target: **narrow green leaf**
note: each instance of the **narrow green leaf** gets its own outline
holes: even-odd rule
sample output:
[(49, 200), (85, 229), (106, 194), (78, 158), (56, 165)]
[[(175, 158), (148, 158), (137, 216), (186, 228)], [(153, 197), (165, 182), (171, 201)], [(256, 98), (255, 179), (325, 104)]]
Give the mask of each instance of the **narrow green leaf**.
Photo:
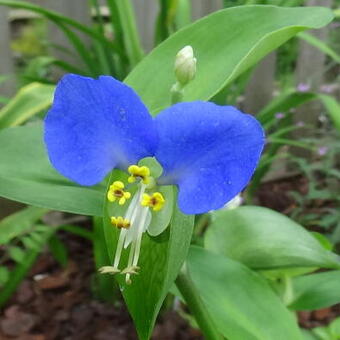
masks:
[[(143, 57), (143, 52), (139, 38), (135, 17), (132, 5), (130, 0), (115, 0), (115, 5), (117, 9), (117, 13), (119, 16), (122, 27), (122, 31), (124, 43), (131, 66), (134, 67)], [(111, 0), (107, 0), (110, 2)]]
[(42, 129), (41, 124), (5, 129), (0, 132), (0, 152), (1, 156), (0, 169), (0, 196), (33, 205), (58, 210), (87, 215), (101, 216), (103, 207), (102, 203), (105, 191), (105, 187), (99, 185), (91, 187), (83, 187), (66, 179), (53, 169), (49, 162), (43, 142)]
[(298, 92), (294, 91), (288, 91), (280, 95), (275, 98), (258, 113), (256, 117), (262, 124), (268, 124), (270, 121), (275, 119), (275, 114), (278, 112), (288, 112), (290, 109), (295, 108), (303, 104), (316, 99), (314, 93), (308, 92)]
[(287, 93), (284, 93), (273, 100), (267, 106), (261, 110), (257, 116), (257, 119), (263, 124), (268, 124), (271, 120), (275, 119), (275, 113), (280, 112), (286, 112), (301, 105), (313, 100), (320, 100), (326, 108), (327, 112), (334, 124), (336, 128), (340, 131), (340, 104), (331, 96), (324, 94), (309, 92), (304, 93), (292, 91), (288, 91)]
[(25, 258), (25, 252), (22, 248), (15, 246), (11, 246), (13, 247), (9, 247), (7, 251), (10, 258), (16, 262), (19, 263), (23, 262), (23, 261)]
[(41, 218), (48, 210), (40, 208), (34, 207), (28, 207), (7, 217), (0, 221), (0, 245), (6, 244), (10, 242), (14, 238), (19, 236), (24, 233), (29, 232), (32, 228), (33, 224)]
[(66, 266), (68, 261), (68, 252), (66, 247), (60, 239), (55, 235), (53, 235), (49, 240), (48, 245), (51, 252), (53, 256), (58, 262), (61, 266)]
[(318, 99), (320, 99), (327, 110), (327, 112), (329, 115), (334, 124), (338, 131), (340, 131), (340, 104), (331, 96), (322, 94), (318, 94)]
[(54, 91), (55, 87), (54, 85), (50, 85), (38, 83), (32, 83), (26, 86), (25, 86), (19, 90), (15, 96), (9, 101), (7, 105), (0, 110), (0, 129), (2, 128), (14, 126), (21, 124), (33, 116), (47, 109), (51, 105)]
[(289, 307), (294, 310), (315, 310), (331, 306), (340, 302), (340, 293), (339, 289), (340, 271), (331, 271), (327, 272), (313, 274), (297, 277), (293, 279), (293, 290), (296, 297)]
[(322, 7), (283, 8), (272, 6), (244, 6), (230, 8), (216, 12), (182, 29), (161, 44), (139, 63), (126, 79), (126, 83), (134, 88), (152, 112), (156, 113), (170, 104), (170, 88), (176, 82), (173, 70), (174, 59), (177, 52), (186, 45), (192, 45), (197, 59), (197, 73), (195, 79), (185, 88), (184, 101), (207, 100), (216, 94), (221, 89), (230, 83), (270, 52), (301, 31), (310, 28), (319, 28), (329, 23), (333, 15), (329, 9)]
[(93, 232), (87, 230), (81, 227), (73, 225), (62, 225), (57, 228), (60, 229), (61, 229), (79, 236), (89, 240), (89, 241), (93, 241), (94, 237)]
[(0, 287), (4, 285), (8, 281), (10, 273), (7, 267), (3, 266), (0, 266)]
[(96, 273), (94, 275), (94, 281), (93, 288), (96, 298), (113, 303), (118, 299), (119, 293), (118, 286), (113, 276), (109, 275), (103, 275), (98, 272), (98, 269), (104, 266), (108, 266), (111, 264), (110, 259), (108, 255), (103, 225), (103, 219), (99, 217), (93, 217), (93, 231), (94, 235), (92, 244), (93, 246), (93, 252), (94, 256)]
[(191, 247), (188, 259), (188, 269), (194, 282), (218, 329), (227, 339), (234, 340), (283, 340), (290, 339), (298, 340), (302, 339), (296, 322), (294, 318), (275, 294), (267, 282), (256, 273), (241, 264), (226, 257), (211, 253), (203, 248)]
[(245, 206), (232, 210), (215, 212), (216, 218), (208, 230), (205, 236), (205, 244), (206, 248), (216, 253), (222, 254), (241, 262), (250, 267), (256, 269), (273, 269), (297, 267), (313, 267), (340, 268), (339, 256), (323, 248), (321, 244), (301, 226), (289, 218), (277, 212), (266, 208), (253, 206)]
[(302, 32), (298, 34), (299, 38), (304, 40), (310, 44), (317, 48), (323, 53), (327, 55), (335, 61), (335, 62), (340, 63), (340, 55), (327, 44), (325, 42), (318, 38), (314, 36), (304, 32)]
[(15, 291), (17, 287), (24, 278), (31, 267), (34, 263), (37, 257), (48, 240), (55, 232), (57, 228), (49, 227), (45, 227), (45, 232), (43, 236), (43, 241), (40, 245), (28, 250), (24, 259), (21, 263), (16, 265), (14, 269), (11, 272), (8, 280), (4, 286), (0, 291), (0, 307), (2, 307)]
[(6, 0), (0, 0), (0, 5), (8, 6), (14, 8), (26, 9), (27, 10), (32, 11), (41, 15), (60, 26), (61, 23), (66, 24), (82, 32), (110, 48), (115, 50), (114, 44), (108, 41), (105, 36), (90, 28), (71, 18), (54, 11), (48, 10), (42, 7), (24, 1)]

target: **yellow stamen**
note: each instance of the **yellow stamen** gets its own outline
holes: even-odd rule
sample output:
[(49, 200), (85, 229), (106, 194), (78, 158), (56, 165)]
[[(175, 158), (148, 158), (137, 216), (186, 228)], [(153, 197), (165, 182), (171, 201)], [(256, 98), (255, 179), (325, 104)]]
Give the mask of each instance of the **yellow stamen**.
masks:
[(147, 194), (143, 194), (142, 200), (141, 203), (142, 206), (147, 206), (151, 208), (155, 211), (158, 211), (162, 209), (164, 205), (165, 201), (165, 200), (162, 194), (158, 192), (156, 192), (151, 195), (151, 196)]
[(144, 166), (131, 165), (130, 167), (129, 165), (128, 172), (129, 172), (131, 176), (128, 178), (128, 182), (131, 183), (135, 182), (137, 178), (141, 178), (143, 183), (147, 185), (150, 181), (150, 170), (148, 167)]
[(123, 205), (126, 201), (128, 199), (131, 197), (131, 193), (129, 192), (124, 191), (124, 183), (120, 181), (115, 181), (109, 188), (107, 195), (107, 199), (111, 202), (118, 200), (119, 205)]
[(122, 218), (124, 217), (119, 216), (117, 217), (111, 217), (111, 224), (115, 226), (120, 229), (123, 228), (128, 229), (130, 226), (130, 221), (127, 219)]

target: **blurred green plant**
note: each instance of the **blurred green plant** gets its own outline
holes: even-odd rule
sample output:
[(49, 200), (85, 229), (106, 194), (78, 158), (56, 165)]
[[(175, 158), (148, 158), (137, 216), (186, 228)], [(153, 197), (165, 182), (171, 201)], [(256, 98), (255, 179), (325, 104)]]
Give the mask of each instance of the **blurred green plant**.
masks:
[[(156, 43), (166, 40), (144, 59), (130, 0), (108, 1), (113, 38), (106, 36), (105, 21), (101, 14), (98, 1), (90, 2), (96, 12), (96, 22), (89, 28), (72, 19), (26, 2), (0, 0), (0, 4), (33, 11), (56, 23), (63, 31), (83, 62), (83, 66), (74, 65), (52, 58), (40, 60), (40, 64), (27, 71), (27, 79), (45, 78), (45, 65), (56, 64), (66, 71), (80, 69), (78, 73), (95, 77), (101, 74), (110, 74), (121, 80), (132, 69), (124, 81), (139, 93), (154, 115), (170, 104), (170, 89), (175, 79), (173, 72), (174, 55), (185, 45), (192, 44), (199, 59), (198, 71), (194, 81), (185, 88), (184, 101), (207, 100), (220, 94), (236, 81), (243, 87), (248, 79), (250, 69), (267, 54), (304, 29), (322, 27), (332, 19), (328, 10), (308, 8), (293, 9), (268, 6), (242, 7), (221, 11), (190, 25), (190, 8), (187, 1), (162, 1), (155, 36)], [(297, 340), (302, 339), (301, 333), (287, 306), (293, 307), (309, 286), (301, 279), (318, 268), (331, 268), (336, 275), (340, 266), (339, 257), (331, 251), (322, 236), (316, 237), (291, 219), (268, 209), (257, 207), (242, 207), (234, 210), (223, 210), (211, 217), (212, 222), (205, 234), (204, 224), (209, 224), (210, 216), (200, 216), (196, 241), (204, 241), (204, 247), (191, 247), (185, 269), (180, 273), (176, 282), (180, 292), (207, 338), (255, 339), (268, 340), (285, 337)], [(11, 128), (43, 113), (51, 102), (53, 85), (34, 83), (23, 88), (0, 113), (0, 124), (6, 128), (0, 134), (3, 161), (0, 165), (0, 195), (30, 204), (84, 215), (101, 216), (104, 212), (105, 183), (94, 187), (81, 187), (58, 175), (48, 162), (42, 140), (42, 124)], [(175, 212), (171, 220), (171, 229), (156, 237), (146, 235), (143, 241), (144, 254), (142, 261), (149, 275), (140, 275), (133, 286), (124, 289), (123, 294), (141, 339), (149, 338), (162, 303), (184, 260), (190, 244), (193, 216), (184, 216), (173, 207)], [(5, 238), (4, 251), (8, 259), (17, 263), (11, 272), (4, 266), (0, 266), (0, 275), (4, 288), (0, 295), (0, 302), (5, 302), (23, 277), (45, 244), (49, 243), (52, 252), (62, 265), (66, 264), (67, 252), (54, 233), (60, 228), (92, 239), (97, 268), (110, 263), (109, 257), (114, 253), (116, 234), (98, 217), (94, 217), (93, 230), (90, 234), (75, 226), (48, 227), (42, 223), (39, 216), (35, 218), (18, 234)], [(329, 96), (312, 93), (298, 93), (294, 90), (281, 95), (260, 112), (258, 117), (269, 132), (268, 140), (270, 144), (250, 189), (254, 191), (275, 158), (280, 145), (297, 145), (301, 147), (311, 147), (307, 143), (290, 139), (287, 134), (297, 128), (291, 124), (289, 110), (311, 100), (321, 100), (325, 105), (336, 127), (340, 127), (339, 104)], [(113, 282), (111, 277), (96, 277), (98, 295), (104, 298), (112, 297)], [(29, 211), (45, 211), (38, 208), (28, 208), (0, 222), (18, 228), (22, 226), (20, 217), (15, 223), (15, 218)], [(74, 30), (87, 34), (92, 43), (89, 49)], [(277, 112), (288, 115), (278, 127)], [(334, 293), (324, 305), (338, 301), (338, 295)], [(291, 6), (299, 1), (278, 1), (280, 5)], [(232, 37), (237, 32), (237, 37), (226, 40), (225, 36)], [(310, 274), (318, 282), (317, 274)], [(171, 34), (182, 27), (181, 31)]]

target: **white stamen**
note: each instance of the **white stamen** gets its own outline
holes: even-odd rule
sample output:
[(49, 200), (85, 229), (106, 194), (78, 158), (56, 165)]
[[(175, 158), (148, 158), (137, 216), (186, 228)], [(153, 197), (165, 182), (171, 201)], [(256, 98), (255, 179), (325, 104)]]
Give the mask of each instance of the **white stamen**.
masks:
[(139, 256), (140, 255), (141, 241), (144, 230), (145, 223), (147, 219), (148, 214), (147, 214), (149, 209), (145, 207), (144, 207), (142, 212), (141, 215), (138, 227), (137, 234), (137, 238), (135, 242), (135, 251), (133, 261), (133, 266), (136, 266), (138, 262)]
[(126, 236), (124, 244), (124, 250), (128, 247), (131, 242), (135, 240), (138, 234), (138, 222), (136, 223), (140, 218), (140, 215), (143, 208), (141, 205), (142, 198), (146, 188), (146, 184), (141, 184), (141, 186), (139, 190), (136, 194), (135, 208), (131, 217), (130, 221), (131, 225)]
[[(120, 233), (119, 238), (117, 245), (114, 262), (113, 266), (114, 268), (118, 268), (124, 243), (128, 230), (124, 228), (125, 229), (122, 229)], [(132, 218), (135, 213), (138, 209), (139, 194), (137, 193), (133, 198), (130, 203), (125, 215), (125, 219), (128, 219), (132, 225)]]
[(139, 189), (134, 196), (130, 203), (124, 218), (130, 221), (130, 227), (127, 229), (122, 229), (119, 237), (113, 267), (118, 269), (119, 264), (123, 248), (127, 248), (131, 243), (127, 266), (120, 274), (126, 274), (125, 280), (128, 285), (132, 282), (130, 278), (132, 274), (136, 274), (138, 269), (137, 265), (140, 254), (142, 236), (151, 222), (151, 214), (149, 208), (141, 205), (142, 198), (147, 185), (141, 183)]

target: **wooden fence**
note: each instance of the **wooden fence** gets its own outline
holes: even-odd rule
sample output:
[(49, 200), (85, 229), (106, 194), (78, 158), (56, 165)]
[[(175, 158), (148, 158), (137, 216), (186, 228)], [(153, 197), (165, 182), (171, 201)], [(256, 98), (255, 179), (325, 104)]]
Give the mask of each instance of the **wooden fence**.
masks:
[[(275, 51), (260, 62), (254, 71), (245, 91), (243, 106), (243, 111), (257, 113), (273, 96), (275, 86), (276, 58)], [(325, 67), (325, 55), (315, 48), (301, 41), (299, 47), (298, 57), (296, 65), (296, 84), (301, 83), (309, 84), (311, 88), (317, 90), (322, 83)], [(148, 51), (152, 48), (155, 21), (158, 11), (157, 0), (133, 0), (139, 31), (144, 49)], [(11, 19), (13, 12), (4, 7), (0, 7), (0, 75), (14, 73), (14, 66), (12, 54), (10, 48)], [(86, 0), (29, 0), (31, 2), (62, 13), (86, 24), (90, 24), (90, 16)], [(199, 18), (223, 7), (222, 0), (192, 0), (192, 15), (194, 20)], [(316, 123), (321, 110), (320, 104), (313, 102), (298, 110), (295, 116), (296, 121), (302, 120), (312, 124)], [(54, 25), (50, 23), (48, 32), (50, 41), (54, 44), (68, 47), (68, 43), (62, 32)], [(0, 84), (0, 95), (12, 95), (15, 91), (15, 83), (8, 81), (5, 86)], [(307, 0), (306, 5), (313, 6), (317, 5), (330, 7), (334, 0)], [(324, 28), (310, 33), (322, 39), (326, 39), (328, 28)], [(58, 50), (52, 51), (57, 57), (61, 57)], [(25, 11), (19, 15), (33, 15)]]

